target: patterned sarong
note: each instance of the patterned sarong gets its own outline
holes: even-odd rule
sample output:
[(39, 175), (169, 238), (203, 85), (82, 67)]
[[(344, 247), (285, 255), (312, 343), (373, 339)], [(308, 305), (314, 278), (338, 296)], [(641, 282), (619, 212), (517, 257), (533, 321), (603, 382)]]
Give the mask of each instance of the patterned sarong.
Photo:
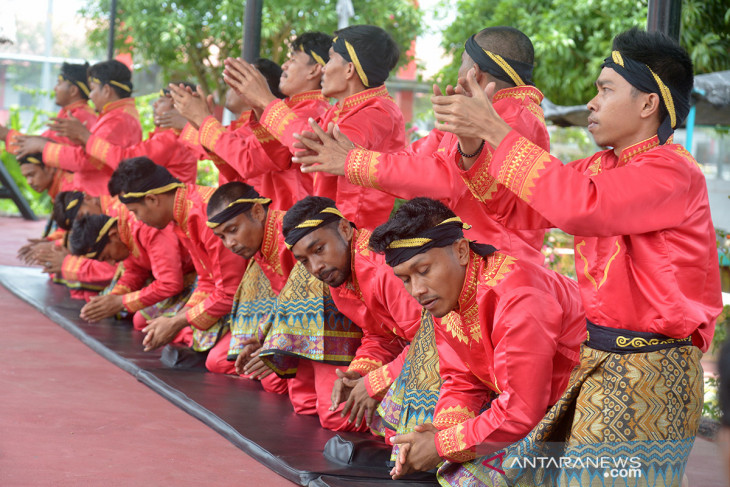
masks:
[(700, 363), (701, 351), (694, 346), (684, 346), (643, 353), (620, 354), (601, 351), (582, 345), (580, 365), (573, 371), (567, 390), (542, 421), (522, 440), (500, 451), (460, 464), (446, 462), (439, 470), (439, 482), (445, 486), (612, 486), (680, 486), (688, 457), (699, 425), (703, 396), (703, 377)]
[(194, 271), (184, 276), (183, 284), (184, 286), (182, 292), (174, 296), (172, 296), (152, 305), (146, 307), (138, 311), (148, 322), (158, 317), (172, 317), (182, 310), (192, 294), (195, 288), (196, 275)]
[(252, 338), (257, 338), (262, 344), (271, 326), (271, 315), (276, 303), (276, 295), (272, 288), (269, 280), (255, 259), (250, 259), (248, 265), (235, 296), (231, 314), (231, 320), (230, 324), (231, 338), (227, 359), (234, 362), (244, 347), (243, 342)]
[[(443, 381), (440, 375), (438, 354), (435, 341), (434, 322), (431, 314), (423, 309), (421, 319), (421, 324), (409, 347), (402, 370), (395, 382), (391, 386), (378, 407), (378, 413), (384, 426), (392, 430), (397, 434), (405, 434), (413, 431), (416, 425), (426, 423), (432, 423), (434, 410), (439, 397), (439, 392)], [(394, 445), (391, 460), (395, 462), (398, 452), (398, 445)]]
[(360, 344), (362, 333), (361, 329), (337, 310), (331, 297), (328, 286), (310, 274), (301, 264), (297, 263), (290, 274), (289, 279), (280, 293), (273, 312), (271, 329), (267, 335), (259, 355), (261, 359), (281, 377), (290, 378), (295, 376), (299, 359), (303, 358), (336, 365), (348, 365), (352, 360)]

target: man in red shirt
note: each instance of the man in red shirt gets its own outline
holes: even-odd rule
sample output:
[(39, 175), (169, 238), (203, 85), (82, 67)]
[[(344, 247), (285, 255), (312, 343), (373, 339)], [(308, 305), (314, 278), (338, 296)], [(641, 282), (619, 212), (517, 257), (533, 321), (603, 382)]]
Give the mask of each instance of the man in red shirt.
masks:
[(104, 162), (92, 156), (86, 151), (85, 146), (92, 134), (116, 145), (126, 147), (140, 142), (142, 133), (134, 100), (131, 96), (132, 90), (131, 71), (121, 62), (114, 60), (94, 64), (88, 71), (89, 96), (99, 114), (99, 118), (93, 126), (87, 127), (79, 120), (72, 118), (57, 119), (51, 128), (61, 135), (68, 137), (82, 146), (51, 142), (39, 137), (17, 137), (20, 155), (42, 151), (44, 163), (49, 166), (61, 168), (74, 173), (74, 182), (77, 188), (93, 196), (108, 194), (107, 183), (114, 169)]
[[(143, 330), (151, 313), (157, 314), (176, 314), (184, 305), (190, 295), (192, 280), (185, 286), (185, 275), (193, 273), (194, 269), (190, 256), (170, 227), (159, 230), (137, 221), (130, 212), (121, 211), (116, 218), (105, 215), (87, 215), (75, 221), (69, 242), (72, 254), (106, 262), (123, 263), (123, 272), (111, 285), (108, 293), (91, 299), (81, 310), (80, 317), (92, 323), (113, 316), (122, 311), (133, 314), (134, 329)], [(190, 345), (193, 331), (188, 327), (180, 332), (172, 342)]]
[[(96, 123), (97, 115), (88, 104), (90, 90), (88, 85), (87, 76), (88, 64), (75, 64), (63, 63), (54, 90), (56, 104), (61, 107), (54, 120), (60, 120), (68, 118), (77, 119), (86, 126), (91, 127)], [(6, 142), (6, 151), (13, 154), (17, 153), (16, 136), (23, 135), (0, 124), (0, 138)], [(67, 144), (76, 144), (78, 143), (57, 133), (52, 128), (43, 132), (40, 137), (57, 142)]]
[[(192, 348), (197, 351), (207, 351), (217, 347), (228, 349), (230, 335), (224, 333), (234, 296), (247, 265), (247, 261), (228, 251), (207, 225), (206, 205), (214, 189), (184, 184), (175, 178), (163, 167), (155, 164), (147, 158), (141, 157), (123, 161), (114, 173), (109, 184), (120, 193), (120, 201), (145, 224), (161, 229), (172, 223), (174, 231), (191, 256), (198, 276), (196, 289), (184, 308), (173, 317), (158, 317), (149, 322), (143, 331), (147, 333), (144, 342), (147, 351), (169, 343), (185, 326), (193, 325), (193, 339)], [(219, 364), (212, 361), (205, 363), (209, 370), (218, 371)], [(214, 352), (211, 357), (220, 355)]]
[[(168, 112), (176, 112), (168, 89), (164, 89), (153, 105), (153, 113), (155, 129), (149, 133), (148, 138), (136, 144), (129, 146), (116, 145), (97, 135), (91, 135), (86, 142), (86, 150), (88, 154), (103, 162), (114, 170), (122, 160), (133, 157), (144, 156), (148, 157), (158, 164), (167, 168), (171, 174), (185, 183), (195, 184), (197, 177), (197, 154), (186, 144), (180, 138), (180, 130), (160, 127), (158, 120), (175, 115)], [(191, 83), (184, 83), (185, 86), (192, 87)]]
[[(235, 172), (229, 179), (243, 180), (255, 187), (260, 194), (271, 197), (274, 209), (287, 209), (312, 192), (312, 177), (302, 174), (298, 167), (291, 165), (291, 152), (274, 137), (259, 123), (257, 113), (249, 111), (248, 120), (249, 132), (239, 131), (227, 132), (214, 117), (202, 110), (197, 113), (191, 113), (191, 122), (200, 125), (199, 143), (225, 161), (227, 168)], [(331, 106), (321, 92), (321, 80), (325, 63), (329, 60), (330, 36), (317, 32), (308, 32), (299, 36), (292, 42), (289, 57), (282, 67), (281, 78), (277, 80), (278, 90), (287, 97), (282, 101), (298, 116), (304, 118), (318, 118)]]
[[(402, 113), (390, 97), (384, 83), (399, 58), (398, 47), (387, 32), (375, 26), (360, 25), (348, 27), (336, 32), (324, 71), (322, 83), (322, 95), (338, 101), (316, 120), (325, 128), (330, 122), (337, 123), (341, 131), (355, 143), (368, 149), (390, 152), (401, 150), (405, 147), (405, 128)], [(264, 81), (250, 65), (239, 59), (227, 59), (225, 72), (226, 82), (242, 96), (259, 116), (260, 124), (293, 153), (296, 140), (293, 135), (309, 128), (308, 118), (296, 113), (283, 101), (274, 99)], [(373, 228), (388, 218), (395, 199), (378, 191), (354, 185), (342, 177), (319, 173), (314, 180), (313, 195), (332, 198), (346, 217), (360, 228)]]
[[(700, 358), (712, 339), (715, 321), (722, 308), (715, 232), (712, 224), (704, 175), (686, 148), (672, 142), (672, 132), (688, 114), (693, 72), (690, 57), (676, 42), (659, 33), (648, 33), (633, 29), (617, 36), (596, 83), (598, 93), (589, 103), (589, 127), (598, 145), (611, 148), (565, 165), (512, 130), (496, 115), (486, 94), (476, 89), (472, 98), (455, 95), (433, 99), (437, 118), (444, 130), (483, 140), (495, 148), (493, 159), (476, 164), (463, 175), (469, 181), (492, 176), (544, 217), (541, 226), (556, 226), (574, 235), (577, 274), (588, 323), (589, 338), (566, 394), (530, 436), (539, 441), (565, 442), (566, 455), (583, 452), (589, 456), (638, 457), (643, 478), (651, 485), (679, 485), (701, 416), (703, 385)], [(524, 227), (526, 223), (522, 213), (505, 214), (506, 221)], [(582, 473), (565, 468), (557, 473), (559, 480)], [(582, 472), (591, 476), (596, 470), (586, 466)], [(480, 184), (471, 188), (481, 198)], [(612, 377), (626, 378), (614, 383)], [(674, 387), (665, 388), (668, 379)]]
[(419, 424), (414, 432), (393, 437), (393, 442), (402, 446), (392, 473), (395, 479), (413, 470), (431, 470), (445, 459), (449, 465), (467, 462), (478, 455), (491, 453), (523, 438), (542, 419), (546, 410), (560, 398), (579, 357), (578, 348), (585, 337), (584, 316), (575, 282), (535, 264), (497, 251), (493, 246), (471, 242), (463, 237), (464, 223), (442, 203), (426, 198), (417, 198), (404, 204), (388, 222), (375, 230), (370, 240), (372, 250), (385, 254), (385, 259), (410, 294), (439, 321), (435, 328), (442, 385), (432, 424)]
[[(453, 134), (436, 129), (404, 150), (393, 152), (369, 150), (355, 146), (338, 127), (337, 137), (327, 134), (319, 127), (313, 125), (316, 135), (299, 139), (311, 152), (294, 157), (294, 162), (301, 163), (303, 172), (324, 172), (345, 177), (352, 184), (380, 190), (399, 198), (408, 199), (423, 196), (439, 199), (463, 219), (474, 224), (466, 234), (468, 238), (478, 241), (488, 241), (500, 249), (522, 258), (529, 258), (540, 265), (544, 260), (541, 250), (544, 238), (544, 230), (518, 230), (505, 228), (494, 206), (528, 206), (504, 188), (500, 187), (493, 181), (482, 181), (489, 189), (489, 197), (485, 204), (472, 195), (460, 176), (459, 165), (491, 157), (491, 148), (477, 142), (475, 149), (461, 147), (466, 143)], [(467, 39), (459, 74), (462, 79), (473, 66), (479, 84), (482, 88), (492, 81), (496, 84), (495, 109), (515, 130), (545, 149), (549, 149), (549, 138), (540, 104), (544, 96), (532, 83), (531, 79), (534, 51), (530, 39), (519, 30), (509, 27), (489, 27)], [(434, 94), (441, 94), (440, 89), (434, 85)], [(449, 85), (446, 92), (454, 92)]]

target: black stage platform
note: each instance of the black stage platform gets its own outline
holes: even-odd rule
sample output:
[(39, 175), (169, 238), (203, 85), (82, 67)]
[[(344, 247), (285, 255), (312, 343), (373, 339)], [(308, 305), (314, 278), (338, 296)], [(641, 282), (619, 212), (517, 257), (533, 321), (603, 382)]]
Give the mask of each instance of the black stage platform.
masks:
[[(199, 368), (186, 370), (165, 368), (160, 361), (161, 352), (142, 352), (143, 333), (133, 330), (130, 322), (107, 319), (95, 324), (84, 322), (78, 316), (83, 302), (71, 299), (65, 287), (54, 284), (36, 268), (0, 266), (0, 284), (47, 316), (106, 359), (129, 373), (174, 404), (211, 427), (245, 452), (280, 475), (302, 486), (330, 487), (351, 486), (405, 486), (414, 487), (438, 485), (434, 479), (392, 481), (382, 458), (387, 458), (389, 449), (385, 444), (374, 456), (379, 459), (368, 465), (341, 465), (327, 460), (322, 454), (324, 446), (335, 433), (321, 428), (316, 417), (295, 415), (287, 397), (264, 392), (257, 382), (235, 377), (209, 373)], [(355, 442), (373, 437), (363, 434), (344, 433), (340, 436)]]

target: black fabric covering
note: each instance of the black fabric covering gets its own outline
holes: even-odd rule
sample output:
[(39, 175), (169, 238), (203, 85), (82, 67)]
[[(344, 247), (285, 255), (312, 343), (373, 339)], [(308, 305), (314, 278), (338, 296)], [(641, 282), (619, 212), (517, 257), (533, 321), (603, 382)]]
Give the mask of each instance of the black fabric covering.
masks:
[(389, 486), (406, 485), (418, 487), (436, 485), (436, 481), (392, 481), (381, 461), (375, 465), (368, 463), (368, 458), (382, 459), (386, 446), (381, 450), (373, 446), (370, 435), (349, 433), (342, 435), (347, 441), (365, 442), (375, 454), (372, 458), (368, 452), (355, 453), (353, 457), (366, 463), (346, 465), (327, 460), (323, 454), (325, 445), (336, 433), (321, 428), (317, 417), (296, 415), (293, 411), (288, 397), (264, 392), (259, 383), (247, 379), (204, 372), (199, 355), (190, 355), (172, 348), (165, 351), (167, 363), (181, 365), (186, 368), (165, 368), (161, 361), (162, 351), (144, 352), (142, 345), (143, 334), (134, 330), (129, 321), (107, 320), (94, 324), (85, 323), (78, 317), (82, 302), (70, 299), (66, 287), (52, 283), (38, 268), (0, 266), (0, 284), (47, 316), (106, 359), (132, 375), (171, 402), (212, 428), (242, 450), (280, 475), (302, 486)]

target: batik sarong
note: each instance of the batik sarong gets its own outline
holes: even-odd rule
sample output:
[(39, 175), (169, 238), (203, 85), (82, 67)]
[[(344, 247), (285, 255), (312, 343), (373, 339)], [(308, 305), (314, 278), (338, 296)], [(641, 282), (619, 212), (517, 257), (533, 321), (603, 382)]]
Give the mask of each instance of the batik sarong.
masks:
[(231, 337), (227, 360), (234, 361), (244, 348), (243, 342), (252, 338), (258, 339), (262, 344), (271, 326), (271, 314), (275, 307), (277, 297), (271, 286), (270, 281), (255, 259), (250, 259), (249, 264), (244, 274), (234, 299), (231, 315), (231, 321), (230, 325)]
[[(564, 486), (589, 487), (645, 486), (649, 487), (680, 486), (686, 464), (700, 421), (703, 397), (703, 375), (699, 360), (702, 354), (699, 349), (691, 345), (677, 346), (647, 352), (617, 353), (590, 348), (590, 341), (582, 346), (580, 365), (573, 371), (567, 390), (542, 421), (522, 440), (502, 450), (462, 464), (446, 462), (439, 470), (439, 482), (445, 486)], [(655, 349), (659, 339), (648, 339), (645, 343)], [(643, 337), (638, 341), (631, 339), (625, 343), (642, 344)]]
[(187, 303), (195, 288), (195, 284), (197, 276), (194, 271), (185, 275), (183, 281), (183, 288), (182, 292), (174, 296), (169, 297), (159, 302), (144, 308), (138, 311), (148, 322), (158, 317), (172, 317), (178, 314)]
[[(439, 361), (435, 340), (434, 323), (432, 315), (424, 310), (421, 317), (421, 323), (417, 332), (410, 344), (401, 372), (384, 397), (377, 410), (384, 427), (394, 431), (398, 434), (405, 434), (413, 431), (416, 425), (427, 423), (432, 423), (435, 406), (438, 401), (440, 389), (443, 382), (439, 372)], [(390, 461), (394, 461), (398, 453), (398, 445), (394, 445)]]
[(272, 326), (263, 344), (259, 357), (282, 378), (290, 378), (295, 376), (299, 359), (303, 358), (335, 365), (346, 365), (351, 362), (361, 342), (362, 330), (350, 320), (338, 311), (330, 295), (329, 287), (309, 273), (301, 264), (297, 263), (291, 272), (288, 280), (278, 297), (272, 319)]

